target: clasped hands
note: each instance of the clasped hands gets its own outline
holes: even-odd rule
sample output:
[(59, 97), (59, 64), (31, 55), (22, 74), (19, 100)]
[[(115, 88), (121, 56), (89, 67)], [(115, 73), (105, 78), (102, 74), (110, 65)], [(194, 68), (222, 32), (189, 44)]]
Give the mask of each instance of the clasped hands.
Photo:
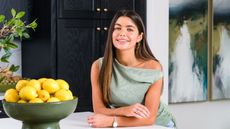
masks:
[[(147, 107), (139, 103), (137, 103), (129, 106), (117, 108), (116, 111), (117, 116), (132, 117), (139, 118), (137, 119), (149, 118), (150, 116), (150, 112)], [(93, 127), (97, 127), (95, 128), (102, 127), (111, 127), (111, 126), (113, 122), (114, 118), (112, 115), (107, 115), (95, 113), (93, 115), (89, 116), (87, 121), (90, 126)]]

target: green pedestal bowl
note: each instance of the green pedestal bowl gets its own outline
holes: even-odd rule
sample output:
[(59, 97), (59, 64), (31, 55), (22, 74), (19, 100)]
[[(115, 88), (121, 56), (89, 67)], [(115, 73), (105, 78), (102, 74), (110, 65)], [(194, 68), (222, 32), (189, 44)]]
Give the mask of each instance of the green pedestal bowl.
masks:
[(9, 117), (22, 121), (23, 125), (22, 124), (22, 129), (60, 129), (59, 120), (63, 119), (72, 113), (73, 113), (77, 106), (78, 100), (78, 98), (74, 98), (73, 100), (59, 102), (43, 103), (38, 103), (34, 104), (30, 103), (16, 103), (6, 102), (4, 99), (2, 102), (4, 110)]

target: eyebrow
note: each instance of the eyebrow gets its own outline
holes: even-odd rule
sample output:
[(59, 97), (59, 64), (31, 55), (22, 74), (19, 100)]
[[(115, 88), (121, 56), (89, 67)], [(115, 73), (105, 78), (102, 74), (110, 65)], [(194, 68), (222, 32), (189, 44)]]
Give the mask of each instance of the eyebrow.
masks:
[[(128, 27), (135, 28), (133, 25), (129, 25), (125, 26)], [(115, 27), (117, 25), (118, 26), (122, 26), (120, 24), (116, 23), (115, 22)]]

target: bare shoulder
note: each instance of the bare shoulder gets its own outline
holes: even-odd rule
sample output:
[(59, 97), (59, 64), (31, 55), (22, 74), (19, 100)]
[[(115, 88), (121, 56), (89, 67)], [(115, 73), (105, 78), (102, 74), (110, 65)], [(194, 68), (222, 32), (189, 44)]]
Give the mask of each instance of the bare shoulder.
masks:
[(97, 70), (98, 71), (99, 70), (100, 60), (101, 59), (98, 59), (94, 61), (91, 67), (91, 70)]
[(149, 60), (145, 62), (144, 67), (144, 68), (149, 69), (161, 70), (162, 72), (162, 66), (158, 61), (154, 60)]

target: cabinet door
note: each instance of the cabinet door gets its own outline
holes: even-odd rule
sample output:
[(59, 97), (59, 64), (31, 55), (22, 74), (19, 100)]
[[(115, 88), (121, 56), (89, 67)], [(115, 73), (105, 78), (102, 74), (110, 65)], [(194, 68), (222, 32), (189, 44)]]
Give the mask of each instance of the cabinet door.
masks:
[(99, 34), (96, 28), (99, 22), (95, 20), (65, 20), (61, 19), (63, 20), (58, 20), (58, 25), (57, 30), (58, 34), (57, 41), (57, 78), (65, 79), (70, 85), (70, 88), (74, 95), (79, 96), (79, 101), (77, 111), (89, 111), (91, 107), (91, 94), (90, 71), (92, 62), (96, 59), (99, 51), (98, 45), (99, 39), (98, 41)]
[(0, 118), (3, 118), (8, 117), (5, 113), (2, 105), (2, 101), (0, 99)]
[(100, 7), (100, 0), (58, 0), (57, 4), (58, 16), (60, 18), (100, 18), (100, 10), (96, 10)]
[(141, 16), (144, 23), (146, 23), (146, 0), (101, 0), (101, 18), (106, 19), (112, 19), (117, 10), (125, 9), (128, 10), (134, 10)]
[(107, 20), (100, 20), (100, 24), (101, 22), (100, 26), (101, 28), (100, 32), (100, 36), (99, 51), (99, 57), (105, 56), (104, 55), (104, 51), (106, 44), (107, 37), (108, 33), (108, 30), (110, 25), (111, 19)]
[(102, 17), (104, 18), (111, 19), (118, 9), (119, 10), (124, 9), (131, 10), (135, 10), (135, 0), (101, 0), (101, 9), (103, 13), (102, 12)]

